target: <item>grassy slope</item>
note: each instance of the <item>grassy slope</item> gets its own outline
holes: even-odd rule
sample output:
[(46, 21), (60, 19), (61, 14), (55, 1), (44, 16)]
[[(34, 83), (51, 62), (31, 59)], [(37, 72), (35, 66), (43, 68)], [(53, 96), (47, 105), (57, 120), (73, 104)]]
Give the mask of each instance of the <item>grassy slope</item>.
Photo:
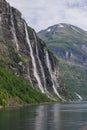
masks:
[(42, 94), (38, 91), (37, 91), (30, 86), (29, 82), (19, 77), (17, 77), (7, 70), (5, 69), (1, 69), (0, 67), (0, 105), (9, 105), (9, 102), (11, 106), (12, 102), (14, 106), (17, 103), (37, 103), (50, 101), (46, 96)]
[(76, 92), (81, 95), (84, 99), (87, 99), (87, 90), (86, 92), (87, 84), (87, 69), (81, 66), (71, 65), (68, 64), (64, 61), (60, 61), (59, 65), (60, 65), (61, 72), (63, 80), (67, 89), (71, 92), (74, 97), (76, 98), (75, 92)]
[(9, 46), (9, 44), (2, 42), (0, 42), (0, 49), (3, 49), (0, 52), (0, 105), (6, 106), (7, 105), (14, 105), (27, 103), (31, 104), (29, 103), (34, 103), (49, 102), (50, 100), (46, 95), (42, 94), (38, 91), (37, 91), (30, 86), (29, 81), (28, 81), (21, 77), (18, 77), (12, 73), (11, 69), (9, 69), (9, 65), (10, 65), (16, 68), (18, 72), (19, 71), (22, 71), (23, 68), (17, 63), (22, 62), (22, 63), (26, 62), (26, 58), (22, 56), (18, 55), (18, 54), (12, 46)]

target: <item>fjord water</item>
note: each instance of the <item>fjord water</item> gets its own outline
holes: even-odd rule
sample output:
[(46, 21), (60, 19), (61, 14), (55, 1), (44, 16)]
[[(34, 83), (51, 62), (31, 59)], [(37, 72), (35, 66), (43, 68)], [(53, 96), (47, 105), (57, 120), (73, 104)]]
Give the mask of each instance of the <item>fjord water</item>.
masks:
[(18, 108), (14, 108), (2, 109), (0, 111), (0, 130), (87, 130), (87, 126), (86, 128), (87, 122), (87, 102), (79, 102), (77, 103), (56, 104), (42, 105), (30, 106)]

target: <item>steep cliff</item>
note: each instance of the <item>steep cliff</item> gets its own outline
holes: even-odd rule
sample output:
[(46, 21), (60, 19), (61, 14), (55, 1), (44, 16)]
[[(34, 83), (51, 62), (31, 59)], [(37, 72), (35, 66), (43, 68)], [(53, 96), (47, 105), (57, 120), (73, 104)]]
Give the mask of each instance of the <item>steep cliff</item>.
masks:
[(33, 88), (44, 94), (48, 97), (52, 99), (57, 98), (63, 100), (67, 99), (68, 95), (68, 94), (65, 88), (64, 88), (60, 79), (60, 75), (58, 65), (58, 61), (53, 55), (50, 51), (48, 51), (45, 44), (42, 40), (38, 38), (34, 30), (28, 26), (24, 19), (22, 17), (20, 12), (16, 9), (12, 7), (4, 0), (0, 0), (0, 68), (5, 68), (5, 69), (10, 71), (11, 73), (17, 77), (19, 77), (28, 80), (30, 84), (32, 87)]

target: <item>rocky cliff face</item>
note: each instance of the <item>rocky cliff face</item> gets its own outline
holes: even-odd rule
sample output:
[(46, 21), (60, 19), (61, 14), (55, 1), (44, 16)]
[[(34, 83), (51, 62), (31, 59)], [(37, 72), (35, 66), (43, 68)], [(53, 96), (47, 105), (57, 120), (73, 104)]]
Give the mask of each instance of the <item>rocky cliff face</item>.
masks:
[(37, 89), (51, 98), (56, 97), (61, 98), (59, 99), (63, 100), (63, 97), (61, 96), (65, 96), (67, 92), (66, 91), (63, 87), (64, 86), (60, 87), (60, 76), (58, 67), (58, 63), (57, 59), (53, 56), (53, 54), (48, 51), (46, 47), (44, 42), (40, 39), (37, 36), (34, 30), (27, 25), (25, 21), (22, 17), (20, 12), (16, 9), (12, 7), (4, 0), (0, 0), (0, 56), (0, 60), (3, 64), (0, 64), (0, 68), (1, 67), (4, 65), (4, 67), (8, 69), (17, 76), (20, 77), (26, 78), (29, 81), (33, 88)]

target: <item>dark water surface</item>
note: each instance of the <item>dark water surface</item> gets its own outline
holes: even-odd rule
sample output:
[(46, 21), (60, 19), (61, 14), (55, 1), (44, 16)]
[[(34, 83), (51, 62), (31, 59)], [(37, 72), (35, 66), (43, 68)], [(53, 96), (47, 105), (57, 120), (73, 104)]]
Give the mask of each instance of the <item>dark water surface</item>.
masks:
[(31, 106), (19, 108), (1, 109), (0, 112), (0, 130), (87, 130), (87, 126), (86, 128), (87, 122), (87, 102), (76, 102), (78, 103), (74, 103), (58, 104), (40, 105), (35, 106)]

